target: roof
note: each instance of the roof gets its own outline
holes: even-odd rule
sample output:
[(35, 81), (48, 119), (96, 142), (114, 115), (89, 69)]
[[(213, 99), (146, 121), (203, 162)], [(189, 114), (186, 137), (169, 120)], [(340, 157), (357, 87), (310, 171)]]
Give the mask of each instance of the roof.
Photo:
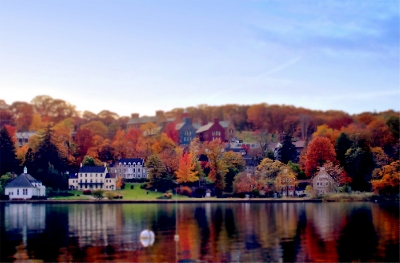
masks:
[(31, 188), (36, 187), (31, 184), (33, 183), (41, 183), (41, 181), (37, 180), (30, 175), (26, 173), (23, 173), (21, 174), (9, 183), (7, 184), (6, 188), (15, 188), (20, 187)]
[(209, 123), (205, 125), (200, 127), (196, 132), (196, 133), (200, 133), (208, 130), (212, 127), (214, 123)]
[(69, 179), (77, 179), (78, 178), (78, 174), (76, 173), (72, 173), (69, 175)]
[(29, 131), (31, 132), (16, 132), (15, 136), (18, 140), (19, 139), (29, 138), (35, 134), (37, 133), (33, 131)]
[(157, 122), (158, 118), (157, 116), (153, 116), (151, 117), (147, 116), (143, 116), (139, 118), (133, 118), (129, 120), (127, 124), (129, 125), (130, 124), (142, 124), (152, 122)]
[(192, 125), (196, 130), (200, 128), (201, 126), (201, 124), (199, 123), (193, 123)]
[(102, 166), (84, 166), (79, 169), (79, 173), (102, 173), (106, 171), (106, 167)]
[(182, 123), (176, 124), (175, 128), (176, 130), (180, 130), (184, 125), (185, 124), (183, 121)]
[(106, 178), (116, 178), (116, 174), (107, 173), (105, 177)]
[(229, 126), (230, 122), (231, 121), (221, 121), (219, 122), (220, 124), (223, 128), (227, 128)]
[(123, 163), (129, 164), (127, 163), (139, 163), (143, 164), (144, 160), (141, 158), (123, 158), (116, 161), (116, 162), (112, 164), (112, 168), (113, 167), (118, 164), (120, 163), (124, 164)]
[(295, 147), (298, 148), (304, 148), (305, 147), (305, 143), (307, 143), (303, 140), (299, 140), (299, 141), (294, 142)]

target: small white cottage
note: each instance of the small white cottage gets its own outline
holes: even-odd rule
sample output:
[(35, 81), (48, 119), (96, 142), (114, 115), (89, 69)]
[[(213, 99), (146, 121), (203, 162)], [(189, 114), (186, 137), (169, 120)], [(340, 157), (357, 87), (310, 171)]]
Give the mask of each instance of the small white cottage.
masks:
[(42, 182), (37, 180), (27, 173), (27, 169), (25, 166), (24, 172), (17, 177), (9, 183), (7, 185), (5, 188), (5, 195), (8, 195), (10, 200), (17, 199), (30, 199), (34, 196), (46, 196), (46, 189)]

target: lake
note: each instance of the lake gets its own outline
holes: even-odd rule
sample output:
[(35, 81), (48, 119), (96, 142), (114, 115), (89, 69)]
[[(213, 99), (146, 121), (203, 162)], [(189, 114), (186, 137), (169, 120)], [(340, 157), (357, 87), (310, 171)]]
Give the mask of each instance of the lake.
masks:
[[(399, 261), (399, 204), (357, 203), (216, 203), (156, 204), (62, 204), (4, 203), (0, 204), (1, 242), (0, 261), (35, 259), (47, 261), (75, 261), (178, 262), (202, 261), (213, 262), (273, 262), (358, 261)], [(154, 238), (139, 238), (144, 229), (150, 229), (154, 234)]]

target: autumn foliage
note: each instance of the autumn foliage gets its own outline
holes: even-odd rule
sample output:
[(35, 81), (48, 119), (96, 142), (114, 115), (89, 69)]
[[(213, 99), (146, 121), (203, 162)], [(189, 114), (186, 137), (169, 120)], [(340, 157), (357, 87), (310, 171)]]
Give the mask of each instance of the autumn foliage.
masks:
[(180, 183), (194, 182), (198, 180), (197, 174), (199, 173), (195, 170), (196, 163), (192, 155), (189, 153), (184, 153), (182, 157), (180, 158), (179, 163), (179, 167), (177, 171), (175, 172), (177, 177), (177, 182)]
[(316, 137), (309, 143), (306, 155), (305, 167), (306, 175), (311, 177), (318, 169), (320, 167), (325, 163), (329, 161), (336, 163), (336, 153), (334, 147), (328, 138), (324, 137)]

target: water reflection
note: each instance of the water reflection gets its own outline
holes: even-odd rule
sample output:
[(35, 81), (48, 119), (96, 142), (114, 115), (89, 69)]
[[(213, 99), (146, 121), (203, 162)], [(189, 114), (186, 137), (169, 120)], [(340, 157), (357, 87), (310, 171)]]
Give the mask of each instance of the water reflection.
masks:
[[(398, 205), (387, 205), (367, 203), (278, 203), (256, 204), (247, 203), (227, 204), (202, 203), (202, 204), (28, 204), (1, 204), (1, 261), (11, 261), (15, 259), (41, 259), (45, 261), (87, 261), (172, 262), (190, 260), (213, 262), (230, 261), (250, 262), (293, 261), (311, 262), (320, 261), (328, 262), (359, 261), (399, 261), (399, 212)], [(140, 236), (144, 229), (152, 230), (156, 237), (144, 246)], [(179, 235), (179, 240), (174, 241), (174, 235)]]

